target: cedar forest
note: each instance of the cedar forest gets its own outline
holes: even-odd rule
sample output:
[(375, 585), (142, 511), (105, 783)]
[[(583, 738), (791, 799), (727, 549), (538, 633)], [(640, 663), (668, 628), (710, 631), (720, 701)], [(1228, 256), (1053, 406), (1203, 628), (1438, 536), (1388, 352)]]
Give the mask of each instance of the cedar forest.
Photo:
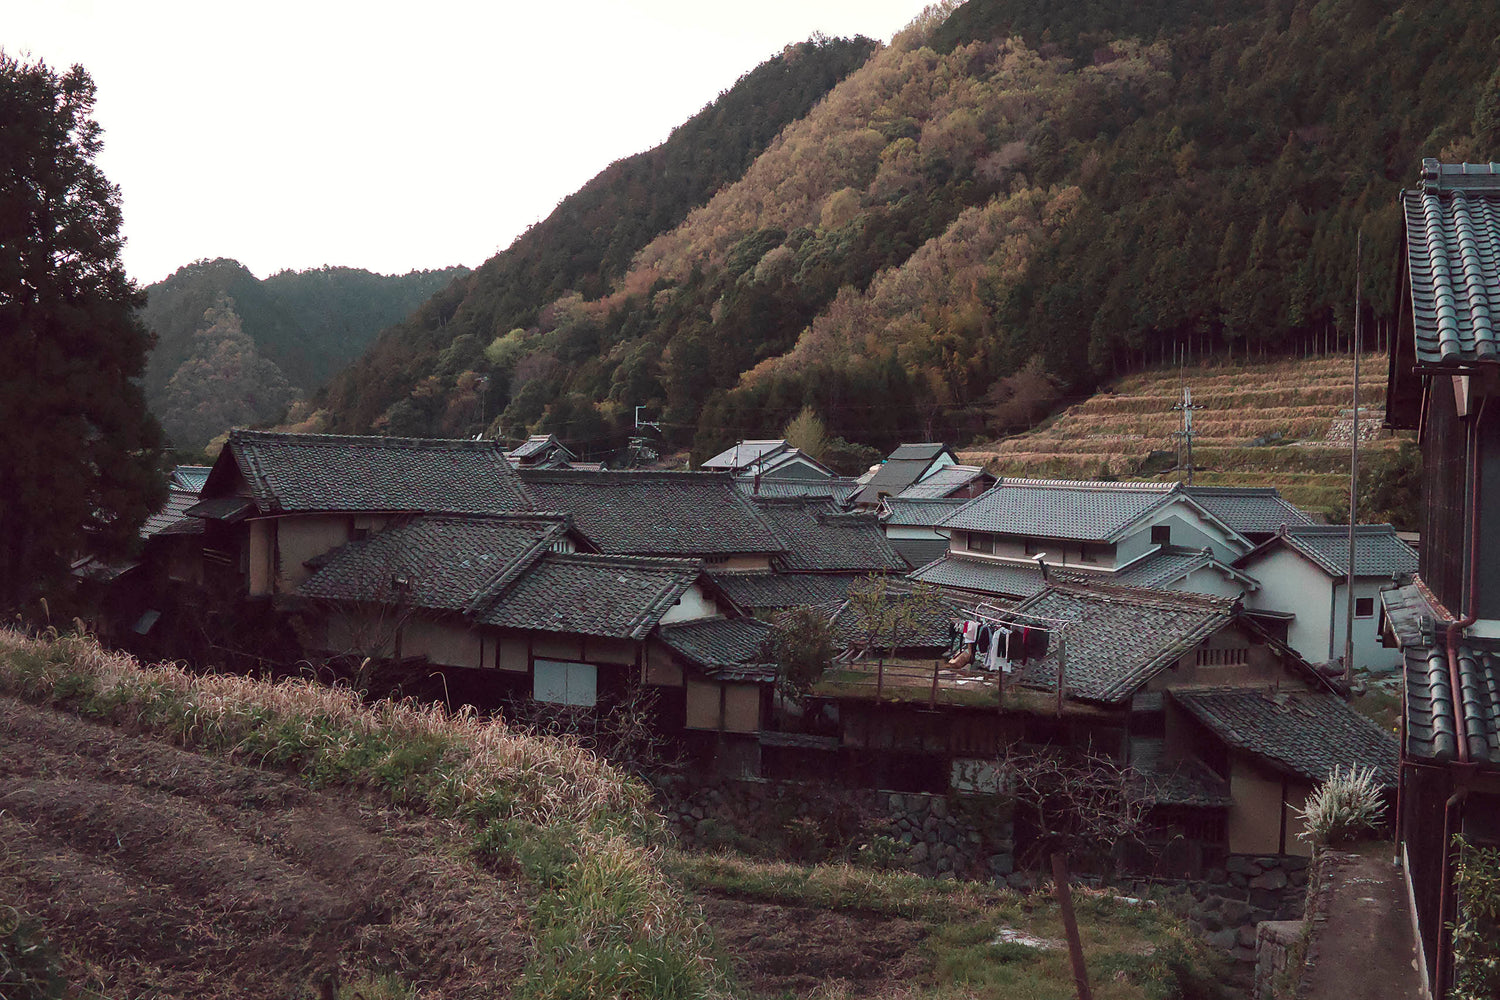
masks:
[(1172, 0), (1120, 5), (974, 0), (957, 8), (934, 8), (881, 48), (865, 40), (812, 38), (758, 67), (656, 149), (614, 164), (476, 272), (455, 279), (322, 390), (313, 427), (336, 432), (432, 435), (557, 433), (582, 453), (602, 457), (626, 442), (638, 405), (697, 460), (740, 437), (764, 437), (810, 406), (834, 435), (884, 450), (903, 438), (966, 440), (1003, 433), (1033, 408), (1013, 405), (1017, 394), (1077, 393), (1178, 350), (1290, 354), (1315, 337), (1345, 343), (1352, 326), (1356, 233), (1363, 230), (1366, 328), (1378, 336), (1394, 310), (1400, 218), (1395, 195), (1427, 158), (1490, 160), (1500, 137), (1500, 80), (1490, 43), (1500, 32), (1500, 7), (1475, 0)]

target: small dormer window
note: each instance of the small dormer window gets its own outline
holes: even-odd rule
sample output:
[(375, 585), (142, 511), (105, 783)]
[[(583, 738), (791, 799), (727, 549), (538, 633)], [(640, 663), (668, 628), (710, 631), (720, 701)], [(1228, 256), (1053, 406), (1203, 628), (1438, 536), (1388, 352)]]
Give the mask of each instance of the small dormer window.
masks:
[(968, 535), (968, 549), (973, 552), (989, 554), (993, 553), (994, 548), (993, 539), (990, 535), (981, 533), (971, 532)]
[(1171, 530), (1170, 525), (1164, 524), (1152, 525), (1151, 532), (1151, 544), (1160, 546), (1171, 545)]

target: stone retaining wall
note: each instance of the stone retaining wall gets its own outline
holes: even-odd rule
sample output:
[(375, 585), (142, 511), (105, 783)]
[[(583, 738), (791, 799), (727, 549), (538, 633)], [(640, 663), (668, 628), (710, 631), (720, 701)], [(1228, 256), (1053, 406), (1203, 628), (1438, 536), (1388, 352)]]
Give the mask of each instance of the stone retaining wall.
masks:
[(836, 788), (817, 783), (785, 782), (751, 778), (723, 779), (706, 784), (673, 777), (656, 781), (656, 791), (670, 826), (683, 844), (692, 847), (739, 846), (750, 851), (806, 860), (864, 855), (874, 862), (931, 877), (959, 877), (980, 880), (1002, 878), (1014, 871), (1013, 846), (1014, 827), (1010, 805), (992, 798)]

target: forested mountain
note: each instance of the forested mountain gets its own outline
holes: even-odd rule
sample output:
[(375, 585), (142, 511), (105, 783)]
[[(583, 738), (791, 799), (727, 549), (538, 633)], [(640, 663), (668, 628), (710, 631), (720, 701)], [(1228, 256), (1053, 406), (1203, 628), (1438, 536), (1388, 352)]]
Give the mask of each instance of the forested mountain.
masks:
[(469, 269), (453, 268), (386, 276), (348, 267), (282, 272), (261, 281), (235, 260), (221, 259), (191, 263), (146, 289), (148, 299), (140, 317), (158, 337), (142, 379), (148, 402), (177, 448), (195, 451), (232, 425), (277, 420), (289, 401), (320, 386), (335, 372), (360, 356), (380, 330), (401, 319)]
[[(1394, 309), (1399, 187), (1417, 177), (1421, 158), (1500, 159), (1500, 76), (1493, 57), (1500, 7), (1475, 0), (1160, 0), (1152, 4), (1101, 5), (1087, 0), (974, 0), (911, 25), (779, 134), (739, 178), (638, 250), (619, 274), (621, 255), (591, 270), (528, 269), (542, 246), (521, 241), (381, 338), (375, 350), (334, 385), (328, 397), (340, 429), (408, 433), (468, 430), (496, 413), (502, 435), (552, 429), (588, 450), (619, 441), (639, 404), (660, 415), (667, 435), (700, 455), (740, 436), (763, 436), (810, 404), (837, 435), (883, 447), (902, 437), (963, 439), (1005, 431), (1017, 392), (1049, 384), (1075, 393), (1178, 344), (1232, 351), (1284, 349), (1350, 328), (1357, 230), (1364, 230), (1364, 299), (1378, 324)], [(521, 274), (556, 275), (548, 287)]]

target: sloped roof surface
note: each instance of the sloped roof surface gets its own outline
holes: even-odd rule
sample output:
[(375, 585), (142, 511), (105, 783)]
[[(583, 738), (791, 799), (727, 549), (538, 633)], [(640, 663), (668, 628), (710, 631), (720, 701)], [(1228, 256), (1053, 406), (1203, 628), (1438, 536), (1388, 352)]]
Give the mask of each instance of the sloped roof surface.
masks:
[(906, 572), (907, 564), (891, 546), (873, 514), (840, 512), (829, 502), (817, 500), (780, 500), (760, 499), (753, 501), (761, 516), (770, 526), (786, 551), (778, 558), (786, 570), (796, 572)]
[(922, 474), (947, 448), (940, 441), (916, 444), (903, 444), (897, 447), (882, 465), (878, 466), (856, 498), (856, 502), (873, 505), (881, 500), (881, 494), (894, 496), (902, 492), (918, 481)]
[(233, 456), (258, 508), (265, 513), (312, 511), (418, 511), (464, 513), (499, 513), (529, 509), (532, 505), (497, 442), (281, 433), (233, 430), (225, 451)]
[(975, 466), (953, 465), (944, 467), (906, 488), (899, 495), (902, 499), (945, 498), (954, 492), (987, 475), (982, 468)]
[(944, 539), (923, 539), (894, 538), (889, 539), (891, 546), (913, 569), (920, 568), (935, 560), (942, 558), (948, 550), (948, 541)]
[(1375, 767), (1378, 780), (1387, 787), (1396, 785), (1399, 746), (1393, 736), (1371, 720), (1350, 708), (1340, 697), (1324, 692), (1283, 692), (1272, 694), (1258, 690), (1222, 689), (1174, 690), (1170, 696), (1229, 746), (1259, 756), (1279, 768), (1315, 782), (1325, 780), (1335, 767)]
[(766, 648), (775, 630), (771, 625), (751, 618), (715, 618), (662, 625), (658, 634), (665, 644), (715, 677), (769, 680), (775, 677), (776, 667)]
[[(915, 629), (909, 632), (904, 631), (896, 638), (902, 649), (945, 647), (951, 642), (951, 623), (962, 614), (958, 606), (950, 601), (939, 600), (929, 604), (918, 617)], [(847, 598), (834, 612), (830, 619), (835, 644), (841, 647), (862, 646), (870, 635), (866, 615), (855, 601)], [(916, 599), (910, 592), (891, 590), (886, 599), (894, 605)], [(888, 631), (875, 636), (874, 647), (888, 647), (892, 638)]]
[(1500, 324), (1500, 164), (1443, 164), (1429, 158), (1424, 161), (1420, 187), (1402, 192), (1406, 237), (1406, 253), (1414, 323), (1416, 360), (1420, 363), (1467, 362), (1496, 359), (1499, 349), (1496, 326)]
[(523, 516), (497, 517), (421, 516), (404, 525), (390, 528), (335, 550), (300, 588), (302, 595), (325, 600), (397, 602), (424, 609), (461, 611), (496, 594), (539, 559), (566, 530), (565, 519)]
[[(1355, 576), (1397, 577), (1417, 572), (1419, 560), (1417, 552), (1398, 537), (1392, 525), (1355, 525)], [(1309, 525), (1289, 528), (1285, 534), (1267, 543), (1267, 548), (1279, 541), (1301, 553), (1331, 575), (1339, 577), (1348, 575), (1348, 526), (1325, 526)]]
[(1206, 567), (1212, 568), (1227, 576), (1239, 579), (1248, 591), (1257, 589), (1256, 582), (1241, 572), (1216, 559), (1210, 551), (1174, 546), (1165, 546), (1132, 563), (1111, 576), (1109, 581), (1118, 585), (1151, 588), (1164, 587)]
[(1205, 807), (1226, 807), (1233, 804), (1228, 782), (1220, 778), (1205, 765), (1195, 759), (1169, 760), (1165, 755), (1165, 739), (1133, 738), (1131, 742), (1130, 765), (1144, 781), (1144, 790), (1157, 804)]
[(511, 458), (518, 459), (526, 459), (545, 452), (550, 448), (557, 448), (569, 456), (573, 454), (552, 434), (529, 436), (527, 440), (508, 453)]
[(1459, 713), (1463, 716), (1469, 761), (1488, 769), (1500, 766), (1500, 650), (1493, 641), (1467, 640), (1460, 645), (1457, 657), (1459, 690), (1455, 699), (1444, 643), (1446, 616), (1420, 582), (1381, 593), (1382, 600), (1403, 655), (1407, 752), (1413, 758), (1446, 762), (1459, 759)]
[(787, 442), (783, 439), (764, 439), (760, 440), (745, 440), (703, 462), (700, 468), (712, 470), (741, 470), (762, 458), (766, 458), (787, 448)]
[(813, 605), (843, 600), (852, 584), (864, 575), (853, 573), (762, 573), (748, 574), (723, 573), (710, 575), (711, 580), (738, 606), (749, 611), (772, 610)]
[(186, 511), (198, 502), (197, 491), (174, 487), (169, 487), (167, 500), (163, 507), (146, 518), (139, 531), (140, 537), (144, 539), (163, 534), (193, 533), (202, 530), (204, 524), (200, 519), (186, 515)]
[(571, 470), (521, 470), (519, 476), (540, 509), (569, 512), (578, 530), (606, 553), (671, 556), (701, 556), (782, 552), (785, 546), (727, 474), (696, 472), (586, 472)]
[[(1237, 602), (1225, 598), (1123, 587), (1052, 584), (1040, 594), (1021, 603), (1015, 610), (1068, 622), (1064, 682), (1067, 695), (1081, 700), (1114, 703), (1127, 699), (1154, 674), (1234, 620)], [(1059, 645), (1053, 640), (1045, 657), (1017, 667), (1016, 681), (1028, 686), (1055, 691)]]
[(883, 501), (881, 519), (886, 525), (902, 527), (934, 527), (942, 523), (953, 513), (966, 504), (968, 500), (903, 495), (899, 497), (888, 497)]
[(175, 467), (171, 475), (171, 486), (190, 491), (195, 494), (201, 491), (211, 470), (210, 466), (188, 465), (180, 465)]
[(847, 506), (859, 487), (855, 480), (845, 477), (837, 477), (824, 480), (783, 478), (774, 476), (762, 476), (757, 484), (753, 476), (740, 475), (734, 480), (736, 487), (747, 496), (757, 496), (769, 498), (806, 498), (829, 499), (841, 507)]
[(1035, 595), (1043, 589), (1044, 583), (1040, 570), (1032, 566), (1023, 566), (964, 556), (950, 552), (908, 574), (908, 579), (945, 588), (964, 590), (983, 595), (1014, 599)]
[(701, 574), (701, 564), (694, 560), (641, 558), (548, 552), (487, 607), (474, 612), (475, 620), (487, 625), (521, 629), (555, 631), (620, 638), (641, 638), (654, 628)]
[(1310, 516), (1284, 499), (1275, 488), (1186, 486), (1182, 491), (1224, 524), (1244, 535), (1259, 535), (1272, 533), (1282, 526), (1310, 525), (1314, 523)]
[(1002, 479), (993, 488), (959, 508), (943, 522), (944, 526), (957, 529), (1048, 538), (1096, 541), (1108, 540), (1156, 508), (1168, 502), (1182, 488), (1177, 484), (1095, 482), (1085, 481)]

